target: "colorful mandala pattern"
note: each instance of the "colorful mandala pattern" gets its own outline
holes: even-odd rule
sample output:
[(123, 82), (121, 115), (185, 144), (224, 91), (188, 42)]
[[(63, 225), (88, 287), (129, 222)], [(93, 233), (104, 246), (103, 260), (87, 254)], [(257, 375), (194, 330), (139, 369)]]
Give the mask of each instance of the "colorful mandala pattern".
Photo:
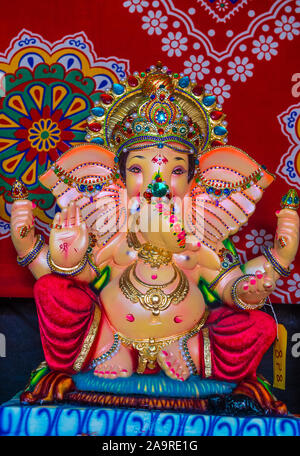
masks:
[(86, 120), (95, 101), (99, 99), (99, 94), (116, 82), (128, 72), (129, 66), (127, 61), (114, 58), (99, 60), (94, 53), (92, 45), (84, 34), (69, 36), (53, 44), (46, 42), (42, 37), (23, 30), (18, 37), (13, 40), (5, 56), (0, 56), (0, 71), (2, 75), (2, 85), (3, 95), (0, 101), (0, 171), (1, 175), (0, 186), (0, 239), (8, 236), (7, 223), (10, 217), (11, 195), (11, 186), (15, 179), (22, 179), (30, 191), (31, 199), (38, 205), (35, 212), (37, 227), (47, 235), (49, 233), (48, 226), (54, 215), (56, 205), (53, 196), (39, 185), (38, 177), (63, 153), (69, 148), (84, 141)]
[(289, 184), (300, 190), (300, 104), (289, 106), (285, 112), (281, 113), (278, 117), (282, 132), (289, 140), (290, 146), (287, 151), (282, 157), (279, 165), (277, 169), (277, 173)]

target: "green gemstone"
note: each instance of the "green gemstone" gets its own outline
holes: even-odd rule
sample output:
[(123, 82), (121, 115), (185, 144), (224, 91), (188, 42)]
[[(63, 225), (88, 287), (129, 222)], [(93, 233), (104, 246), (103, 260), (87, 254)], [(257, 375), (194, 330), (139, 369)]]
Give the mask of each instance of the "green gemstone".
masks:
[(141, 72), (140, 75), (141, 77), (145, 77), (147, 75), (143, 72)]
[(174, 73), (173, 76), (174, 78), (178, 78), (179, 77), (178, 73)]
[(120, 177), (118, 173), (116, 173), (115, 176), (117, 179)]
[(63, 182), (67, 184), (69, 181), (69, 179), (64, 179), (64, 181)]
[(152, 193), (154, 197), (162, 197), (166, 195), (168, 189), (168, 185), (165, 184), (161, 182), (155, 182), (152, 187)]

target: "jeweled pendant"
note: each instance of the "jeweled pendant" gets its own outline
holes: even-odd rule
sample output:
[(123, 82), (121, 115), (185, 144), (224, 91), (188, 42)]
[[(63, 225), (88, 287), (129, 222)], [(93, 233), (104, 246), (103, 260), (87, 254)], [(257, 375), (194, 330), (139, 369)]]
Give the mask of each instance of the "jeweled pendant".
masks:
[(161, 197), (165, 196), (169, 188), (167, 184), (165, 184), (162, 182), (155, 182), (152, 187), (152, 195), (155, 197)]

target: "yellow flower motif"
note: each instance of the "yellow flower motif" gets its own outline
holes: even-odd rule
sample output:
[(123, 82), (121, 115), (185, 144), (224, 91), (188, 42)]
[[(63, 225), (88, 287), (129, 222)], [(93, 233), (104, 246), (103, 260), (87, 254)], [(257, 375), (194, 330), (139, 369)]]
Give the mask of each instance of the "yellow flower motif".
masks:
[(58, 129), (58, 124), (50, 119), (41, 119), (37, 122), (34, 122), (32, 126), (29, 130), (29, 134), (28, 139), (32, 146), (39, 151), (46, 151), (46, 152), (55, 147), (57, 143), (61, 140), (60, 134), (61, 132), (59, 128)]

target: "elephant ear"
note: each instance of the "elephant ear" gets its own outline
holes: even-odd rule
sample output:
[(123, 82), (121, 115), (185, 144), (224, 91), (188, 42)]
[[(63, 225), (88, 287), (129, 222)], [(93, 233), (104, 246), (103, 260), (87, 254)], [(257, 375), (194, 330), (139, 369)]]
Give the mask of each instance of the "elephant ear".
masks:
[(89, 232), (96, 235), (99, 247), (104, 246), (108, 240), (113, 239), (126, 223), (126, 208), (122, 196), (125, 186), (116, 173), (116, 167), (114, 161), (115, 155), (109, 150), (100, 146), (91, 144), (83, 144), (74, 147), (65, 152), (44, 174), (39, 177), (40, 182), (51, 191), (61, 209), (67, 207), (71, 201), (75, 201), (80, 208), (83, 219), (86, 222)]
[(238, 231), (240, 227), (246, 223), (255, 210), (257, 202), (261, 199), (264, 191), (274, 180), (274, 176), (248, 156), (244, 151), (232, 146), (221, 146), (210, 150), (199, 159), (199, 167), (190, 193), (192, 210), (188, 228), (200, 242), (216, 252), (223, 241)]

